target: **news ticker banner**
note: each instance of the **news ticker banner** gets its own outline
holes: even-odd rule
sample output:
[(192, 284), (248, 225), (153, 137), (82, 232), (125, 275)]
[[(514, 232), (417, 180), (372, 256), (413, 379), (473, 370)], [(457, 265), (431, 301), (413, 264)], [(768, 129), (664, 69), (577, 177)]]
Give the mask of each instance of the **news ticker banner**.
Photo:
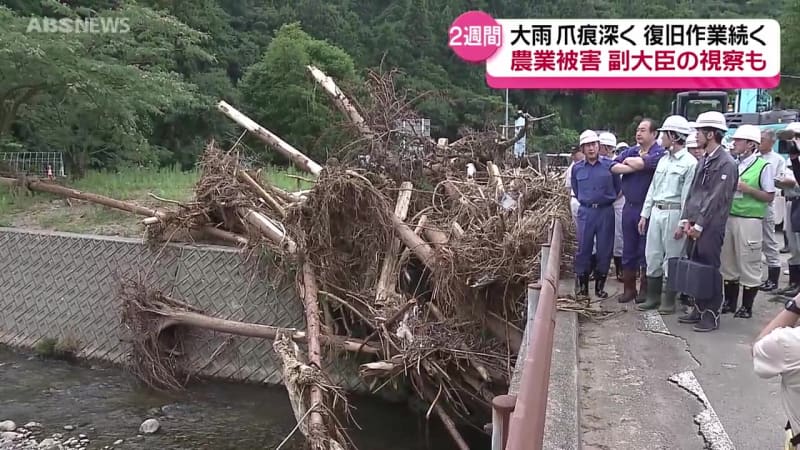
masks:
[(764, 19), (714, 19), (710, 20), (690, 19), (496, 19), (482, 11), (470, 11), (457, 17), (449, 29), (448, 44), (463, 61), (486, 64), (486, 81), (491, 88), (530, 89), (766, 89), (778, 87), (780, 80), (780, 26), (777, 21)]

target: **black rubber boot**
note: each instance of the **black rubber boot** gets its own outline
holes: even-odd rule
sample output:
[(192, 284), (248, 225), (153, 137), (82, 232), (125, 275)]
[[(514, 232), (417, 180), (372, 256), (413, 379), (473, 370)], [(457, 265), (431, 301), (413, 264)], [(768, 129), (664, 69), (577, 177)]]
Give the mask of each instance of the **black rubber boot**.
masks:
[(589, 274), (585, 273), (578, 276), (578, 288), (577, 297), (585, 299), (589, 299)]
[(693, 328), (694, 331), (699, 332), (708, 332), (713, 331), (719, 328), (719, 316), (713, 311), (709, 308), (702, 311), (701, 315), (700, 320)]
[(724, 281), (723, 290), (724, 295), (723, 300), (722, 314), (732, 313), (736, 311), (737, 309), (740, 288), (739, 281)]
[(617, 281), (623, 281), (622, 262), (622, 258), (619, 256), (614, 256), (613, 259)]
[(789, 265), (789, 285), (785, 288), (777, 290), (775, 293), (779, 295), (794, 297), (800, 290), (800, 265)]
[(662, 277), (648, 277), (646, 284), (647, 289), (646, 294), (646, 301), (636, 307), (638, 310), (643, 311), (658, 309), (661, 305), (662, 299), (662, 291), (663, 281)]
[(739, 318), (752, 318), (752, 307), (756, 296), (758, 292), (758, 288), (752, 287), (744, 287), (742, 295), (742, 305), (740, 309), (734, 314), (734, 317)]
[(598, 273), (595, 278), (595, 293), (597, 297), (603, 299), (608, 298), (608, 293), (604, 289), (607, 277), (607, 275), (602, 273)]
[(762, 291), (769, 292), (777, 289), (780, 275), (781, 269), (780, 267), (768, 267), (768, 279), (757, 288)]

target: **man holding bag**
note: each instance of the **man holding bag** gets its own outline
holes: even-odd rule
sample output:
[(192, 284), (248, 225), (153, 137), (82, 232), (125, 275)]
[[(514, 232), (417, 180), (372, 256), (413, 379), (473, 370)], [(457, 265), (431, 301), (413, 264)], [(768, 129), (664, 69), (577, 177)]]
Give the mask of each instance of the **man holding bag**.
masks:
[[(708, 111), (699, 115), (696, 121), (690, 124), (697, 132), (698, 147), (703, 149), (703, 156), (698, 162), (693, 182), (686, 200), (679, 225), (676, 231), (676, 237), (689, 236), (687, 254), (689, 259), (716, 272), (719, 285), (714, 281), (711, 290), (702, 298), (695, 296), (695, 306), (689, 313), (678, 318), (679, 322), (694, 324), (694, 331), (711, 331), (718, 328), (719, 310), (722, 303), (722, 289), (719, 271), (721, 264), (721, 250), (734, 193), (738, 184), (738, 170), (736, 162), (721, 144), (724, 135), (728, 128), (723, 114), (716, 111)], [(708, 285), (709, 279), (688, 280), (691, 286), (679, 287), (678, 291), (690, 293), (696, 285)]]

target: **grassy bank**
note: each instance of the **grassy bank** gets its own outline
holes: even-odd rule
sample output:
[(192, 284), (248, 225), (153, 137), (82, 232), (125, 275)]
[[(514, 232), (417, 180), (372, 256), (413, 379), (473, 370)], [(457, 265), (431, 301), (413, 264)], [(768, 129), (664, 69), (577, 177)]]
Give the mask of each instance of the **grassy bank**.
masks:
[[(143, 230), (137, 218), (131, 214), (73, 200), (69, 204), (63, 199), (49, 194), (16, 192), (0, 186), (0, 226), (110, 235), (139, 236)], [(199, 178), (199, 172), (167, 169), (133, 169), (117, 172), (90, 172), (85, 178), (65, 183), (68, 187), (146, 206), (164, 206), (164, 204), (152, 198), (150, 193), (162, 198), (183, 201), (191, 199), (194, 186)], [(300, 183), (292, 176), (304, 176), (295, 170), (274, 168), (262, 170), (262, 176), (271, 183), (286, 190), (308, 189), (309, 183)]]

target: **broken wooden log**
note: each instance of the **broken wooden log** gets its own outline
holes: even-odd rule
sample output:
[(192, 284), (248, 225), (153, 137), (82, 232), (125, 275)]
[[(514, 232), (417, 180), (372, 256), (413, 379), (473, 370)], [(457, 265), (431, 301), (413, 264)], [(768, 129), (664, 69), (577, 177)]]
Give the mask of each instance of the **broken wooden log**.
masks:
[[(401, 250), (401, 240), (395, 237), (391, 242), (389, 247), (385, 255), (378, 283), (376, 289), (376, 303), (381, 304), (392, 295), (395, 291), (397, 276), (399, 268), (399, 258)], [(394, 213), (399, 220), (405, 221), (410, 203), (413, 186), (411, 182), (406, 181), (401, 184)]]
[[(97, 194), (76, 190), (51, 183), (34, 179), (25, 179), (24, 184), (28, 190), (48, 193), (66, 198), (72, 198), (139, 215), (148, 216), (142, 221), (146, 225), (151, 225), (162, 222), (170, 216), (170, 212), (149, 208), (131, 203), (118, 200)], [(247, 245), (247, 239), (232, 233), (209, 226), (199, 228), (212, 237), (238, 245)], [(0, 184), (10, 186), (19, 186), (20, 180), (11, 178), (0, 177)]]
[(334, 80), (319, 69), (312, 65), (308, 65), (307, 68), (315, 80), (329, 95), (339, 110), (346, 115), (364, 137), (368, 138), (372, 138), (374, 134), (367, 124), (365, 120), (343, 92), (339, 89)]
[(261, 126), (226, 102), (221, 100), (217, 105), (218, 110), (263, 141), (296, 164), (299, 168), (318, 177), (322, 170), (322, 166), (312, 160), (304, 154), (268, 130)]
[(251, 190), (268, 204), (275, 212), (279, 214), (281, 218), (286, 218), (286, 212), (283, 206), (271, 195), (254, 179), (245, 171), (239, 170), (237, 173), (237, 178), (248, 186)]
[[(296, 342), (304, 343), (308, 342), (308, 333), (292, 328), (285, 328), (223, 319), (192, 311), (184, 311), (171, 308), (163, 308), (159, 311), (148, 310), (163, 317), (156, 330), (160, 333), (170, 327), (180, 325), (193, 327), (241, 336), (266, 339), (275, 339), (279, 336), (284, 335)], [(328, 345), (339, 348), (348, 352), (359, 352), (369, 354), (378, 354), (379, 350), (373, 345), (362, 345), (362, 341), (337, 336), (325, 335), (320, 335), (318, 340)]]
[(294, 254), (297, 250), (297, 244), (286, 234), (285, 229), (274, 224), (271, 219), (256, 211), (248, 208), (238, 208), (238, 212), (245, 221), (255, 227), (266, 237), (275, 244), (279, 246), (289, 254)]
[[(68, 197), (85, 201), (144, 216), (166, 217), (167, 213), (162, 211), (145, 207), (96, 194), (89, 193), (34, 179), (27, 179), (24, 184), (27, 189), (34, 191), (49, 193), (63, 197)], [(15, 186), (19, 185), (19, 179), (0, 177), (0, 183), (9, 186)]]
[(434, 258), (433, 249), (402, 221), (396, 216), (393, 213), (391, 216), (394, 227), (398, 234), (400, 239), (428, 268), (433, 269), (434, 265)]

